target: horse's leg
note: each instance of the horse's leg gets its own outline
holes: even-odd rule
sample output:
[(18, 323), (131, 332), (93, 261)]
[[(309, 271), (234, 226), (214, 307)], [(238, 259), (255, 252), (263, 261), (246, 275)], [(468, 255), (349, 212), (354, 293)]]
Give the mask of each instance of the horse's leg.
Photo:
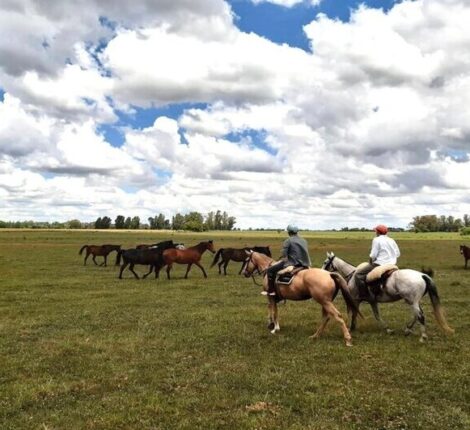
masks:
[(419, 306), (419, 302), (416, 302), (412, 304), (413, 316), (413, 320), (408, 324), (407, 328), (410, 327), (410, 331), (416, 321), (417, 320), (420, 324), (420, 326), (421, 334), (419, 342), (424, 342), (427, 338), (424, 313), (420, 305)]
[(170, 272), (172, 267), (172, 263), (170, 264), (168, 264), (167, 267), (166, 271), (167, 275), (167, 278), (169, 281), (170, 277)]
[(219, 274), (220, 275), (222, 274), (221, 269), (224, 262), (223, 260), (218, 264)]
[(87, 260), (90, 254), (87, 249), (86, 254), (86, 255), (84, 259), (84, 265), (86, 265)]
[[(199, 262), (195, 262), (194, 264), (195, 264), (200, 268), (203, 273), (204, 277), (207, 278), (207, 275), (203, 267)], [(189, 269), (188, 267), (188, 271), (189, 273)]]
[(95, 257), (95, 254), (92, 254), (92, 259), (95, 265), (99, 265), (98, 264), (95, 259), (96, 255)]
[(191, 262), (190, 264), (188, 264), (186, 273), (184, 277), (186, 279), (187, 279), (189, 271), (190, 271), (192, 264)]
[(387, 322), (381, 318), (377, 302), (371, 302), (369, 303), (372, 309), (375, 318), (379, 323), (384, 330), (388, 333), (386, 334), (393, 334), (395, 330), (390, 329)]
[(273, 303), (274, 302), (270, 301), (268, 303), (268, 318), (269, 322), (268, 324), (268, 328), (270, 331), (274, 329), (275, 325), (273, 318)]
[(227, 268), (230, 260), (227, 260), (224, 265), (224, 275), (227, 275)]
[(352, 346), (352, 339), (349, 331), (343, 318), (341, 314), (332, 302), (328, 302), (324, 304), (324, 307), (330, 316), (331, 316), (337, 321), (340, 326), (342, 330), (344, 339), (346, 346)]
[(122, 266), (121, 266), (119, 275), (119, 279), (122, 279), (122, 274), (124, 269), (127, 267), (128, 263), (129, 262), (123, 262)]
[(468, 260), (466, 257), (465, 262), (465, 269), (467, 269), (467, 266)]
[(105, 268), (107, 265), (107, 255), (102, 256), (104, 257), (104, 263), (101, 264), (102, 267), (104, 265)]
[(326, 310), (322, 306), (322, 321), (316, 332), (311, 336), (310, 337), (311, 339), (315, 339), (319, 337), (323, 332), (330, 318), (330, 316)]
[(134, 275), (136, 279), (140, 279), (137, 273), (133, 270), (134, 268), (134, 263), (131, 263), (129, 267), (129, 269)]
[(148, 273), (144, 274), (142, 278), (144, 279), (153, 271), (154, 267), (153, 265), (148, 266), (150, 267), (150, 269)]
[(280, 327), (278, 319), (278, 309), (277, 304), (272, 298), (272, 320), (274, 324), (274, 328), (271, 331), (272, 334), (274, 334), (279, 331), (280, 331)]

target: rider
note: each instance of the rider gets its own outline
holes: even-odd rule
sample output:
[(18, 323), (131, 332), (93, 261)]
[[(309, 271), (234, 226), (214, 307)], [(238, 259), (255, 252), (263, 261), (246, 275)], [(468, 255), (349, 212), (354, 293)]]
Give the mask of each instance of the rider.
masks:
[(378, 266), (388, 264), (396, 264), (399, 256), (400, 258), (400, 251), (395, 241), (391, 238), (387, 236), (388, 228), (384, 225), (380, 224), (375, 227), (376, 236), (373, 240), (370, 254), (369, 263), (362, 268), (356, 271), (355, 276), (355, 283), (358, 288), (361, 299), (369, 300), (373, 300), (373, 299), (366, 284), (366, 277), (368, 273)]
[(286, 229), (290, 237), (284, 241), (281, 253), (281, 260), (268, 268), (267, 270), (268, 282), (268, 290), (267, 294), (274, 296), (276, 295), (275, 281), (277, 272), (288, 266), (303, 267), (309, 267), (311, 264), (307, 241), (298, 235), (299, 228), (293, 225), (288, 225)]

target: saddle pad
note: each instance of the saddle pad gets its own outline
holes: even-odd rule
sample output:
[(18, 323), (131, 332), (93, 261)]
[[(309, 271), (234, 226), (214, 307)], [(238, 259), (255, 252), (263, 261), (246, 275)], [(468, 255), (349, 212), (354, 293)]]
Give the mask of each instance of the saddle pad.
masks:
[(398, 270), (397, 266), (393, 264), (386, 264), (377, 267), (367, 274), (366, 281), (368, 283), (372, 283), (377, 281), (381, 279), (381, 278), (386, 272)]
[(284, 275), (292, 272), (295, 268), (295, 266), (291, 265), (289, 266), (288, 266), (278, 272), (278, 275)]
[(369, 263), (367, 262), (362, 262), (364, 263), (360, 263), (356, 268), (356, 271), (360, 270), (369, 265)]

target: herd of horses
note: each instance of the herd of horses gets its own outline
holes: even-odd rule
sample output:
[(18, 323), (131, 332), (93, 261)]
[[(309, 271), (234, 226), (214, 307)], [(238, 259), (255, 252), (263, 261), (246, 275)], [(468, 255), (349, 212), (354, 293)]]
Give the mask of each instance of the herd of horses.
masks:
[(142, 276), (145, 278), (153, 272), (155, 273), (155, 278), (159, 278), (159, 274), (161, 269), (166, 266), (167, 279), (170, 279), (170, 273), (174, 263), (187, 265), (185, 277), (186, 279), (193, 264), (199, 267), (202, 272), (204, 277), (207, 278), (207, 274), (200, 262), (205, 250), (215, 254), (211, 267), (218, 263), (219, 258), (221, 258), (219, 265), (219, 275), (223, 264), (224, 274), (227, 275), (227, 267), (230, 261), (243, 262), (239, 274), (241, 274), (245, 264), (247, 250), (251, 250), (265, 254), (271, 258), (271, 252), (269, 246), (262, 246), (246, 247), (241, 249), (229, 248), (222, 248), (215, 252), (214, 245), (212, 240), (201, 242), (194, 246), (186, 248), (183, 243), (175, 243), (171, 240), (150, 244), (141, 244), (131, 249), (121, 249), (121, 245), (106, 244), (102, 245), (85, 245), (79, 250), (79, 256), (85, 251), (84, 265), (86, 265), (88, 257), (92, 254), (92, 260), (95, 265), (99, 265), (95, 258), (99, 255), (105, 259), (100, 265), (107, 266), (107, 257), (111, 252), (116, 251), (117, 255), (115, 264), (120, 265), (122, 261), (118, 278), (122, 280), (122, 273), (127, 268), (131, 271), (135, 278), (139, 279), (138, 274), (134, 270), (135, 265), (143, 265), (148, 266), (149, 271)]
[[(92, 260), (97, 265), (96, 256), (104, 257), (102, 265), (106, 266), (107, 257), (112, 251), (117, 251), (116, 266), (122, 262), (119, 274), (119, 279), (127, 266), (137, 280), (139, 275), (133, 270), (135, 265), (147, 265), (149, 270), (143, 278), (154, 272), (157, 279), (161, 269), (166, 266), (167, 279), (174, 263), (187, 265), (185, 279), (193, 265), (198, 266), (206, 279), (207, 274), (200, 262), (205, 250), (215, 254), (211, 267), (218, 265), (219, 274), (226, 274), (229, 261), (242, 262), (239, 274), (243, 273), (245, 277), (254, 277), (255, 273), (263, 276), (263, 292), (268, 298), (268, 307), (269, 329), (273, 334), (280, 330), (277, 305), (280, 301), (313, 299), (321, 305), (322, 317), (320, 325), (311, 337), (318, 338), (323, 332), (328, 322), (332, 319), (338, 323), (342, 331), (345, 345), (352, 346), (351, 332), (355, 330), (358, 316), (362, 317), (359, 307), (362, 301), (368, 302), (376, 319), (389, 334), (393, 332), (380, 316), (378, 304), (404, 300), (412, 309), (412, 318), (405, 327), (405, 334), (410, 335), (415, 324), (419, 321), (421, 331), (420, 342), (424, 342), (427, 338), (424, 312), (421, 306), (421, 300), (428, 293), (435, 318), (441, 329), (447, 334), (451, 334), (455, 331), (448, 325), (441, 306), (436, 284), (429, 273), (408, 269), (398, 269), (386, 274), (381, 278), (379, 287), (370, 298), (362, 298), (354, 281), (355, 266), (329, 252), (321, 268), (307, 268), (298, 272), (288, 283), (277, 283), (275, 296), (266, 294), (268, 290), (266, 271), (275, 261), (268, 246), (246, 247), (240, 249), (224, 248), (215, 251), (213, 241), (209, 240), (187, 248), (170, 240), (148, 245), (142, 244), (133, 249), (122, 250), (120, 245), (85, 245), (80, 249), (79, 254), (86, 250), (85, 265), (89, 255), (93, 256)], [(343, 295), (351, 321), (349, 330), (344, 319), (333, 302), (339, 291)], [(465, 269), (470, 258), (470, 248), (462, 245), (459, 250), (465, 259)]]

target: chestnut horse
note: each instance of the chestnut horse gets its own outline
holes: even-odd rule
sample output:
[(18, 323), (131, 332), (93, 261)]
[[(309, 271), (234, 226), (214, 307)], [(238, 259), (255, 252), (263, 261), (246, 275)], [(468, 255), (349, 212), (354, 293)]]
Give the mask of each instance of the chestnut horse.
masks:
[(113, 251), (119, 252), (121, 248), (121, 245), (116, 245), (106, 244), (101, 246), (97, 245), (84, 245), (79, 252), (80, 256), (85, 248), (86, 250), (86, 255), (84, 261), (84, 265), (86, 265), (86, 262), (90, 254), (92, 255), (92, 259), (96, 266), (98, 264), (95, 259), (96, 256), (104, 256), (104, 263), (100, 264), (106, 266), (107, 260), (107, 256)]
[[(207, 278), (207, 275), (204, 269), (200, 263), (201, 258), (204, 252), (208, 249), (211, 253), (215, 253), (213, 242), (212, 240), (209, 241), (201, 242), (197, 245), (183, 249), (168, 249), (163, 252), (163, 257), (164, 263), (167, 267), (166, 271), (168, 280), (170, 277), (170, 272), (174, 263), (181, 264), (188, 264), (185, 276), (186, 279), (193, 263), (201, 269), (205, 278)], [(158, 277), (158, 273), (156, 273), (156, 277)]]
[[(277, 302), (281, 300), (306, 300), (312, 298), (322, 306), (322, 321), (316, 332), (310, 337), (314, 339), (319, 337), (323, 332), (330, 318), (334, 318), (341, 327), (346, 346), (352, 346), (352, 338), (344, 320), (338, 309), (334, 306), (333, 300), (340, 289), (349, 311), (352, 310), (359, 312), (357, 306), (350, 294), (345, 280), (338, 274), (315, 268), (310, 268), (301, 271), (296, 275), (289, 285), (283, 284), (277, 284), (278, 296), (272, 296), (268, 295), (269, 320), (270, 320), (269, 328), (273, 334), (280, 330), (278, 319)], [(244, 272), (245, 277), (253, 276), (254, 271), (264, 274), (263, 285), (264, 291), (268, 292), (268, 280), (266, 275), (266, 271), (273, 263), (273, 259), (260, 253), (247, 251), (248, 256)]]
[(460, 252), (463, 256), (465, 260), (465, 269), (467, 269), (467, 263), (470, 258), (470, 247), (469, 247), (465, 245), (460, 245)]

